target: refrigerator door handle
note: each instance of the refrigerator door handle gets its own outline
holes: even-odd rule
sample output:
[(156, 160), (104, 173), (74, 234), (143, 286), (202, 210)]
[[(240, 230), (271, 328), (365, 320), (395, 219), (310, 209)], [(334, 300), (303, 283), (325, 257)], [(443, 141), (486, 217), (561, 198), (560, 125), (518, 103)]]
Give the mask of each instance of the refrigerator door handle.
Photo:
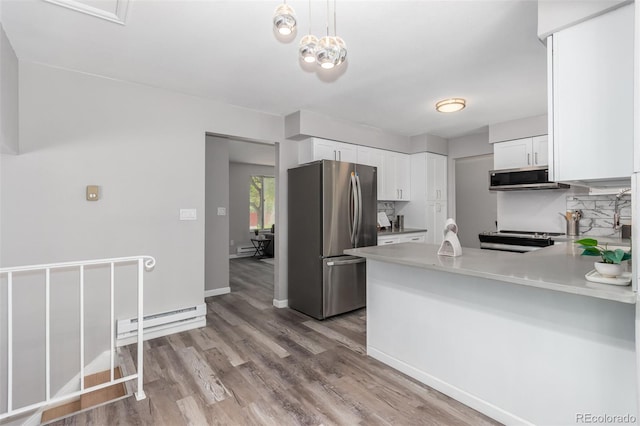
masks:
[(349, 218), (350, 238), (352, 247), (356, 246), (355, 245), (356, 234), (357, 226), (357, 212), (358, 208), (357, 197), (357, 184), (356, 180), (355, 173), (352, 172), (350, 176), (350, 195), (351, 197), (349, 209)]
[(356, 173), (357, 193), (358, 206), (357, 213), (357, 224), (355, 237), (354, 246), (357, 246), (360, 237), (362, 225), (362, 192), (360, 178)]
[(365, 263), (366, 262), (366, 258), (356, 258), (358, 259), (354, 259), (339, 261), (333, 261), (327, 262), (327, 266), (337, 266), (353, 264)]

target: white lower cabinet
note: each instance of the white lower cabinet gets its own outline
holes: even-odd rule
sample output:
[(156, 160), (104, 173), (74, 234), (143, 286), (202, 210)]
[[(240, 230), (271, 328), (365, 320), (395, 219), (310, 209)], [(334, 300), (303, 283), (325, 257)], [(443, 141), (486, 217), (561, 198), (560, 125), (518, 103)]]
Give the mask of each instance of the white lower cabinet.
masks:
[(378, 241), (377, 245), (379, 246), (391, 244), (396, 244), (400, 242), (400, 240), (398, 236), (378, 236)]
[(390, 235), (378, 236), (378, 246), (392, 244), (402, 243), (406, 242), (410, 242), (425, 243), (426, 241), (427, 233), (423, 232), (411, 232), (407, 233)]
[(425, 243), (426, 239), (426, 233), (422, 232), (418, 233), (415, 233), (401, 234), (399, 239), (401, 240), (398, 242), (410, 242)]

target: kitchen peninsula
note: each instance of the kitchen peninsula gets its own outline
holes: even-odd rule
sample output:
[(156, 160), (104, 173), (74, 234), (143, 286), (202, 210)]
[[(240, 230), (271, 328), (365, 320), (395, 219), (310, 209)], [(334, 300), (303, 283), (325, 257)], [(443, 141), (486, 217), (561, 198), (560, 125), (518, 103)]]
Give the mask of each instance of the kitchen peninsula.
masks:
[(636, 294), (630, 286), (622, 287), (592, 283), (584, 280), (584, 274), (592, 269), (594, 258), (580, 256), (580, 249), (571, 243), (560, 244), (527, 254), (500, 252), (465, 248), (461, 258), (437, 256), (438, 245), (406, 244), (350, 249), (346, 253), (367, 258), (367, 354), (506, 424), (576, 424), (581, 414), (637, 417), (636, 356), (634, 330)]

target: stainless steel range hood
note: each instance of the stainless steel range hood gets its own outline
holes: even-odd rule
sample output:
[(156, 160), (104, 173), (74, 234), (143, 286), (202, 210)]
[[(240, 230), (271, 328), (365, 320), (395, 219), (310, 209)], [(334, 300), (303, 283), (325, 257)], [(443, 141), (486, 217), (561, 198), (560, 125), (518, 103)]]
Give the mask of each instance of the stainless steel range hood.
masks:
[(563, 183), (553, 182), (549, 181), (548, 174), (548, 167), (531, 167), (514, 169), (500, 170), (495, 170), (489, 171), (489, 190), (494, 191), (511, 191), (534, 190), (565, 189), (571, 186)]

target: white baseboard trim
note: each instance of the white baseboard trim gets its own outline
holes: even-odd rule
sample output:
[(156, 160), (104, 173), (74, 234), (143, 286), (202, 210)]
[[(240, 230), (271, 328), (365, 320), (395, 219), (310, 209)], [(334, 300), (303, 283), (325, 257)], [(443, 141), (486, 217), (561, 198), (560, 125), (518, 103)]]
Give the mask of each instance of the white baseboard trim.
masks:
[(208, 290), (205, 290), (204, 295), (205, 299), (207, 297), (217, 296), (230, 293), (230, 287), (226, 287), (222, 288)]
[[(95, 359), (85, 366), (84, 373), (86, 376), (110, 369), (110, 351), (108, 350), (98, 355)], [(80, 371), (75, 376), (59, 389), (52, 397), (52, 399), (73, 393), (80, 390)], [(39, 409), (24, 422), (21, 426), (37, 426), (41, 424), (42, 413), (47, 409), (52, 407), (43, 407)]]
[(476, 410), (501, 423), (511, 425), (517, 425), (534, 426), (534, 424), (523, 419), (467, 392), (412, 366), (370, 346), (367, 346), (367, 355), (380, 361), (396, 369), (454, 399)]
[(231, 254), (229, 255), (229, 259), (243, 258), (246, 257), (251, 257), (254, 255), (251, 253), (245, 253), (243, 254)]
[(288, 306), (288, 299), (281, 300), (273, 299), (273, 306), (277, 307), (278, 308), (287, 308)]

